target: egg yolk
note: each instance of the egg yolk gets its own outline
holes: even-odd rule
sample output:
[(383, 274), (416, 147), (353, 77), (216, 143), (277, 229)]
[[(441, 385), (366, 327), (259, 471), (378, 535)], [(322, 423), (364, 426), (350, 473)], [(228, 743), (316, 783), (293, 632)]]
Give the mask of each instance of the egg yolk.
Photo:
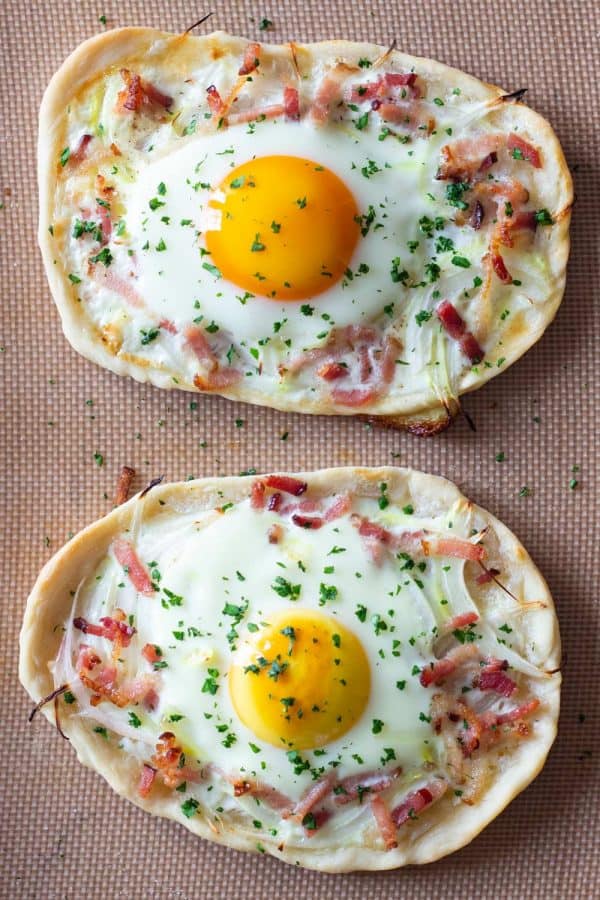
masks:
[(296, 610), (279, 614), (257, 632), (247, 634), (240, 644), (229, 673), (229, 689), (234, 708), (241, 721), (259, 738), (275, 746), (302, 749), (321, 747), (342, 736), (358, 721), (368, 701), (370, 689), (370, 673), (368, 661), (361, 643), (354, 634), (333, 618), (311, 610)]
[(336, 174), (313, 161), (294, 156), (268, 156), (246, 162), (230, 172), (209, 200), (211, 226), (214, 216), (215, 228), (205, 231), (205, 242), (214, 264), (227, 279), (246, 291), (280, 301), (306, 299), (324, 292), (339, 280), (348, 267), (359, 236), (358, 211), (353, 195)]

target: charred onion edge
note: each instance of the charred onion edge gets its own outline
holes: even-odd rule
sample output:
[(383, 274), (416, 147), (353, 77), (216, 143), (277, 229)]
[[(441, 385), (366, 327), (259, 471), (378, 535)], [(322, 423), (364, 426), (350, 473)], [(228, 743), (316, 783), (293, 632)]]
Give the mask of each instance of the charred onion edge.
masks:
[(504, 585), (503, 585), (493, 573), (493, 570), (486, 567), (481, 560), (477, 562), (490, 578), (493, 581), (503, 590), (520, 606), (522, 605), (516, 596)]
[(54, 700), (54, 704), (55, 724), (57, 729), (59, 733), (63, 739), (68, 741), (70, 740), (66, 734), (63, 731), (60, 724), (59, 714), (58, 695), (55, 695)]
[(501, 95), (498, 99), (501, 102), (521, 102), (524, 96), (528, 90), (528, 88), (521, 88), (506, 94)]
[(28, 722), (31, 723), (39, 710), (48, 703), (50, 702), (69, 689), (69, 684), (64, 684), (50, 693), (49, 695), (41, 699), (32, 710), (28, 717)]
[(114, 502), (115, 506), (120, 506), (129, 499), (130, 488), (136, 473), (132, 467), (127, 466), (123, 466), (118, 479)]
[(207, 21), (211, 17), (215, 14), (211, 11), (205, 15), (193, 24), (183, 32), (183, 36), (189, 34), (193, 29)]
[(165, 477), (165, 475), (161, 475), (152, 479), (149, 483), (142, 491), (139, 496), (139, 499), (141, 499), (149, 493), (151, 489), (161, 484)]

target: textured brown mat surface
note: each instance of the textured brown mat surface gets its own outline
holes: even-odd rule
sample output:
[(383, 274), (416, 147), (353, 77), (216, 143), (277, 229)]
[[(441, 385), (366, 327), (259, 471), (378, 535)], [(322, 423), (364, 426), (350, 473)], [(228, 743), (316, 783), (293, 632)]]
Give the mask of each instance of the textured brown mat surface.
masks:
[[(461, 897), (580, 898), (598, 896), (597, 668), (598, 664), (598, 516), (594, 493), (597, 459), (594, 386), (597, 364), (598, 229), (600, 200), (597, 160), (600, 13), (594, 2), (403, 0), (365, 4), (302, 2), (218, 2), (211, 25), (256, 38), (261, 17), (273, 19), (272, 40), (344, 37), (397, 43), (410, 52), (432, 56), (511, 90), (527, 85), (529, 103), (550, 119), (559, 134), (575, 177), (577, 197), (567, 295), (556, 320), (540, 343), (508, 372), (465, 401), (478, 433), (461, 420), (442, 437), (427, 441), (364, 427), (361, 423), (280, 414), (212, 398), (201, 398), (196, 411), (190, 410), (191, 395), (167, 393), (114, 376), (79, 358), (63, 339), (35, 243), (36, 216), (35, 151), (37, 107), (47, 80), (72, 48), (104, 26), (97, 19), (104, 13), (109, 26), (136, 24), (182, 30), (207, 10), (189, 2), (58, 0), (52, 5), (5, 0), (2, 9), (0, 183), (5, 207), (0, 212), (2, 420), (2, 580), (0, 674), (3, 693), (0, 778), (1, 896), (15, 898), (326, 898)], [(41, 565), (72, 533), (108, 510), (119, 468), (125, 462), (139, 471), (138, 484), (163, 471), (169, 478), (234, 473), (251, 465), (260, 470), (395, 462), (448, 476), (517, 532), (547, 577), (557, 603), (565, 653), (563, 707), (559, 736), (544, 773), (470, 847), (430, 867), (377, 875), (324, 876), (203, 843), (173, 823), (152, 819), (113, 794), (100, 778), (79, 766), (72, 752), (43, 718), (27, 726), (28, 701), (17, 682), (17, 636), (25, 600)], [(102, 468), (93, 459), (97, 451), (105, 456)], [(518, 496), (526, 484), (532, 495)]]

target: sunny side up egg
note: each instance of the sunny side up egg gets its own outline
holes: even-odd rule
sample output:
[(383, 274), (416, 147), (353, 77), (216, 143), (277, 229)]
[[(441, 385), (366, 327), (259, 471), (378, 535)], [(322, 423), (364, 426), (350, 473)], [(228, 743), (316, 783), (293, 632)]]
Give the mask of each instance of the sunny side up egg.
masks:
[(165, 387), (211, 392), (284, 410), (373, 416), (422, 434), (441, 430), (459, 410), (458, 397), (500, 372), (540, 336), (559, 304), (564, 284), (571, 187), (561, 150), (547, 124), (510, 95), (435, 63), (365, 44), (260, 45), (219, 33), (198, 38), (127, 29), (98, 37), (75, 53), (55, 77), (42, 106), (40, 137), (41, 208), (40, 235), (47, 271), (68, 338), (82, 353), (112, 370)]
[(125, 796), (202, 834), (239, 847), (267, 851), (289, 861), (328, 869), (388, 867), (438, 856), (465, 842), (535, 774), (552, 740), (558, 707), (557, 635), (551, 597), (522, 548), (505, 528), (440, 478), (390, 468), (326, 470), (320, 473), (213, 479), (151, 488), (77, 536), (48, 564), (31, 596), (22, 635), (21, 676), (32, 695), (70, 738), (81, 759), (93, 765)]

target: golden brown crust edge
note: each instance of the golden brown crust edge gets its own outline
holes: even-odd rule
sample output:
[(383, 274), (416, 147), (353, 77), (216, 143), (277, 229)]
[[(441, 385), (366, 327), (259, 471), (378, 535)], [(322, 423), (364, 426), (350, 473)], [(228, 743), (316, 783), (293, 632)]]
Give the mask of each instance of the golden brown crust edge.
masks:
[[(29, 598), (20, 640), (20, 679), (35, 702), (48, 695), (55, 685), (47, 666), (57, 652), (61, 637), (54, 626), (68, 617), (72, 600), (69, 592), (81, 575), (90, 571), (116, 535), (127, 527), (138, 503), (145, 503), (144, 516), (160, 510), (159, 500), (181, 511), (194, 505), (214, 506), (217, 490), (223, 491), (220, 499), (238, 500), (249, 495), (252, 478), (203, 479), (157, 487), (142, 501), (138, 495), (74, 537), (44, 567)], [(429, 815), (429, 827), (412, 846), (387, 852), (353, 847), (316, 852), (310, 849), (278, 851), (273, 845), (266, 850), (286, 862), (329, 872), (387, 869), (409, 864), (431, 862), (467, 844), (540, 772), (556, 734), (560, 694), (560, 673), (549, 676), (544, 685), (544, 714), (536, 718), (533, 737), (511, 752), (511, 763), (475, 807), (463, 805), (456, 809), (434, 808)], [(256, 850), (256, 843), (242, 834), (227, 832), (216, 836), (202, 819), (183, 820), (176, 799), (162, 797), (143, 800), (137, 795), (137, 770), (74, 716), (64, 715), (60, 721), (82, 763), (98, 771), (121, 796), (157, 815), (175, 819), (199, 835), (242, 850)], [(446, 507), (463, 497), (457, 487), (442, 478), (400, 468), (361, 469), (348, 467), (301, 474), (313, 488), (331, 491), (355, 490), (373, 493), (382, 478), (388, 483), (389, 498)], [(516, 537), (490, 514), (475, 506), (496, 537), (505, 563), (518, 559), (520, 576), (527, 585), (526, 595), (542, 601), (545, 606), (537, 627), (538, 658), (549, 672), (560, 665), (560, 638), (552, 599), (545, 581)], [(52, 723), (53, 709), (49, 705), (42, 711)]]

